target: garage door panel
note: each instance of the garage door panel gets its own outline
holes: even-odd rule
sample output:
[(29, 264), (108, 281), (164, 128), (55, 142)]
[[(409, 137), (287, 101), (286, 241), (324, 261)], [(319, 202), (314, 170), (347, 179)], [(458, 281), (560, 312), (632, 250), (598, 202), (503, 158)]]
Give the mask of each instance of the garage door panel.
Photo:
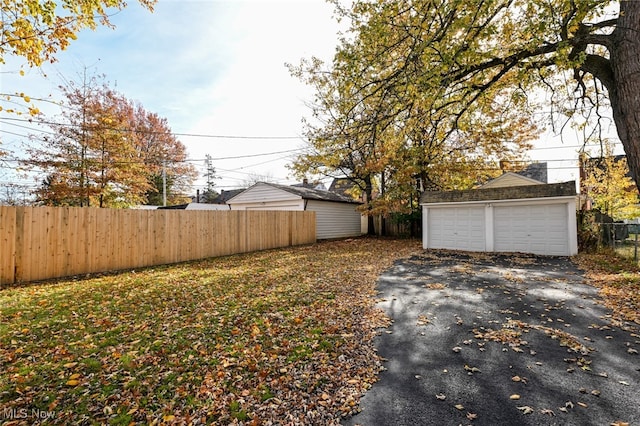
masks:
[(485, 250), (485, 230), (484, 207), (457, 207), (455, 208), (438, 208), (430, 209), (428, 215), (428, 233), (427, 235), (429, 248), (435, 248), (461, 250), (476, 251), (481, 251)]
[(565, 204), (547, 204), (543, 205), (513, 206), (494, 207), (494, 246), (496, 251), (515, 252), (525, 252), (538, 254), (561, 255), (567, 255), (569, 251), (569, 240), (567, 224), (567, 217), (568, 211)]

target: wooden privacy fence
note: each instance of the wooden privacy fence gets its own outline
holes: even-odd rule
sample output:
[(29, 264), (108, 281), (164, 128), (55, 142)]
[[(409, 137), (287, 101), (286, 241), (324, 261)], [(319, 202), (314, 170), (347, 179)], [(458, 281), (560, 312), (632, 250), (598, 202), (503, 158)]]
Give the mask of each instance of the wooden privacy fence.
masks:
[(14, 207), (0, 206), (0, 288), (15, 283), (157, 265), (315, 242), (316, 238), (315, 213), (310, 211), (231, 211), (131, 210), (65, 207)]

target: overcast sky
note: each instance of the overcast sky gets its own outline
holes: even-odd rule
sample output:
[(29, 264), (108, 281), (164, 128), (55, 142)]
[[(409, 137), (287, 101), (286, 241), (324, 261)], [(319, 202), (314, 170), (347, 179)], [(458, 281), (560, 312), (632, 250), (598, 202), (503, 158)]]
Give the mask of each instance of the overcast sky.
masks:
[[(105, 74), (107, 80), (128, 98), (141, 102), (145, 109), (166, 118), (172, 130), (187, 147), (189, 157), (203, 174), (206, 154), (214, 158), (213, 164), (220, 178), (215, 182), (218, 190), (241, 187), (245, 181), (261, 175), (279, 183), (294, 183), (285, 167), (295, 150), (303, 147), (301, 119), (310, 113), (305, 103), (312, 99), (312, 91), (289, 74), (286, 63), (298, 64), (302, 58), (318, 57), (330, 61), (337, 45), (338, 25), (332, 17), (333, 8), (323, 0), (159, 0), (154, 13), (150, 13), (131, 0), (129, 6), (111, 19), (116, 29), (100, 28), (96, 31), (83, 31), (67, 50), (57, 55), (58, 63), (38, 69), (27, 69), (27, 76), (18, 77), (19, 63), (10, 59), (0, 75), (0, 92), (24, 92), (33, 97), (61, 99), (56, 87), (68, 80), (80, 81), (85, 66), (89, 74)], [(570, 135), (563, 142), (545, 135), (530, 154), (532, 160), (549, 161), (549, 180), (553, 182), (577, 179), (575, 161), (578, 142)], [(27, 129), (1, 122), (3, 148), (19, 155), (23, 138), (16, 135), (28, 133)], [(6, 167), (0, 170), (0, 184), (10, 179)], [(203, 189), (205, 180), (201, 178), (198, 183)]]

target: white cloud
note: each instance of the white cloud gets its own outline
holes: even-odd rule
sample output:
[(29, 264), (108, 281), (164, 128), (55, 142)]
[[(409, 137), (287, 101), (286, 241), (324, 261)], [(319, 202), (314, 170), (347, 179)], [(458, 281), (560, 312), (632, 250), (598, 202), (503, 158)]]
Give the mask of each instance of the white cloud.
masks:
[[(285, 63), (298, 64), (303, 57), (331, 57), (336, 45), (336, 24), (332, 17), (332, 6), (321, 0), (271, 1), (202, 0), (160, 1), (152, 14), (132, 0), (127, 8), (111, 18), (116, 30), (101, 28), (95, 31), (83, 31), (67, 50), (58, 55), (59, 63), (42, 67), (47, 79), (34, 69), (24, 78), (4, 78), (2, 91), (26, 91), (34, 97), (59, 96), (54, 89), (65, 80), (81, 81), (84, 66), (89, 73), (102, 74), (128, 98), (140, 101), (146, 109), (166, 118), (175, 133), (250, 136), (295, 136), (301, 133), (301, 119), (307, 112), (304, 102), (311, 99), (311, 91), (288, 73)], [(297, 148), (303, 143), (299, 140), (264, 140), (181, 137), (192, 158), (239, 156)], [(277, 155), (214, 163), (219, 170), (234, 170), (238, 172), (218, 172), (229, 179), (218, 182), (221, 186), (235, 185), (251, 174), (261, 174), (283, 179), (287, 174), (284, 165), (286, 161), (273, 161)]]

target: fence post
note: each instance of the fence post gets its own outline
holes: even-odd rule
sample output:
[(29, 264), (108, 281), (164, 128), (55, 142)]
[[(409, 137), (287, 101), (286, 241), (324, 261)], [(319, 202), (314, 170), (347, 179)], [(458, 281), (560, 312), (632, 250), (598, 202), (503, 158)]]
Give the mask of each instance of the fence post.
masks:
[(634, 230), (635, 230), (635, 234), (634, 255), (634, 260), (637, 264), (638, 260), (638, 225), (635, 225)]

